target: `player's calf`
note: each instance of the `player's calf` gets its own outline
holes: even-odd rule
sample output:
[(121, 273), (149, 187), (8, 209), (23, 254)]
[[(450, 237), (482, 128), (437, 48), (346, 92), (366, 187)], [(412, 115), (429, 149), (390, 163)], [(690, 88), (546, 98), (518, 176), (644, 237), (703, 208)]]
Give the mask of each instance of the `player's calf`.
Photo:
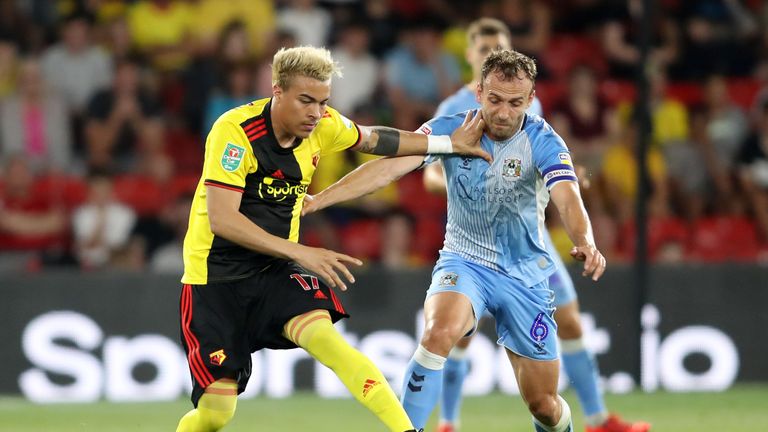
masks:
[(222, 379), (214, 382), (206, 388), (205, 392), (200, 398), (196, 408), (190, 411), (181, 419), (177, 428), (177, 432), (214, 432), (219, 430), (226, 426), (233, 417), (236, 409), (238, 384), (234, 380), (228, 379)]

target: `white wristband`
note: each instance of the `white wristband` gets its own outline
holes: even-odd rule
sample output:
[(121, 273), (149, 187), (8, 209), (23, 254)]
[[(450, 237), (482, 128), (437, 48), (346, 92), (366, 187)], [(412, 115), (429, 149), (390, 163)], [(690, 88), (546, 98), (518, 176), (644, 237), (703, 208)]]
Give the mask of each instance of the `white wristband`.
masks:
[(428, 135), (427, 138), (428, 142), (427, 151), (428, 154), (449, 154), (453, 152), (452, 142), (450, 136), (446, 135)]

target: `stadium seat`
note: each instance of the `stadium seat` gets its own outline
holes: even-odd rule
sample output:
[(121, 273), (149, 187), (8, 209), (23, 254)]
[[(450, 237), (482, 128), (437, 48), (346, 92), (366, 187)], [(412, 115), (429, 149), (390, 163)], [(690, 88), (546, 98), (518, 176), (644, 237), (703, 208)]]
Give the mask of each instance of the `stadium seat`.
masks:
[(443, 218), (429, 217), (421, 217), (416, 219), (415, 228), (415, 234), (411, 245), (412, 253), (420, 263), (430, 265), (434, 264), (438, 256), (438, 251), (442, 248), (445, 231), (445, 221)]
[(325, 247), (322, 240), (321, 236), (317, 230), (313, 228), (302, 228), (301, 233), (301, 237), (299, 242), (304, 245), (312, 247)]
[(380, 221), (375, 219), (364, 219), (351, 222), (340, 229), (341, 241), (343, 252), (349, 255), (365, 260), (380, 258), (381, 254), (382, 240), (381, 235), (382, 229)]
[(702, 88), (699, 84), (692, 82), (670, 82), (667, 87), (667, 96), (680, 102), (690, 107), (694, 106), (702, 102), (703, 97)]
[(571, 34), (562, 34), (551, 38), (544, 55), (540, 60), (545, 68), (551, 75), (553, 79), (566, 79), (573, 67), (579, 64), (584, 64), (590, 67), (600, 76), (604, 75), (607, 70), (607, 65), (602, 54), (602, 49), (597, 41), (589, 37)]
[(703, 218), (695, 222), (687, 255), (689, 259), (706, 262), (749, 261), (755, 261), (760, 248), (757, 238), (757, 231), (753, 221), (744, 217), (719, 216)]
[(170, 187), (170, 194), (174, 199), (185, 194), (194, 194), (200, 179), (199, 174), (180, 174), (182, 175), (177, 175), (172, 179)]
[(35, 193), (48, 195), (51, 199), (61, 203), (67, 209), (71, 210), (86, 201), (88, 193), (88, 188), (85, 180), (79, 177), (67, 174), (50, 174), (41, 177), (36, 180), (34, 187)]
[(148, 178), (138, 175), (129, 175), (117, 176), (114, 181), (114, 187), (115, 195), (119, 201), (133, 208), (139, 216), (157, 215), (162, 208), (169, 200), (170, 196), (170, 192), (164, 189), (154, 181)]
[[(684, 253), (689, 237), (689, 231), (685, 224), (681, 219), (670, 217), (668, 218), (653, 218), (649, 220), (647, 231), (647, 256), (652, 261), (669, 258), (664, 256), (669, 250), (669, 248), (679, 248), (681, 257)], [(622, 257), (630, 258), (634, 256), (637, 242), (636, 229), (634, 220), (625, 223), (620, 229), (620, 235), (621, 241), (618, 249)]]
[(634, 82), (625, 80), (620, 80), (608, 79), (602, 81), (600, 85), (599, 92), (600, 96), (604, 98), (609, 105), (615, 106), (620, 103), (625, 102), (634, 102), (637, 97), (637, 89)]
[(165, 151), (173, 160), (176, 173), (199, 175), (203, 162), (204, 144), (201, 137), (188, 131), (181, 129), (171, 129), (166, 132), (166, 146)]
[(541, 102), (545, 115), (551, 112), (558, 103), (566, 97), (567, 93), (567, 86), (563, 81), (553, 80), (536, 81), (536, 95)]
[(447, 206), (445, 197), (427, 192), (423, 185), (423, 174), (420, 170), (406, 175), (397, 182), (399, 201), (401, 207), (413, 216), (428, 215), (434, 217), (442, 217), (446, 212)]
[(728, 80), (728, 88), (730, 97), (733, 102), (745, 110), (750, 110), (757, 94), (760, 89), (760, 84), (757, 80), (749, 78), (732, 78)]

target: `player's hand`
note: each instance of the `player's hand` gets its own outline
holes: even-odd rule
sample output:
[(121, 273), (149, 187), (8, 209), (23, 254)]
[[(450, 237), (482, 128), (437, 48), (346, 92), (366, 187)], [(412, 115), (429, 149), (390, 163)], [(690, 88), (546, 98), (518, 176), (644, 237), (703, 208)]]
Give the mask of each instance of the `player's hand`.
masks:
[(323, 208), (319, 206), (320, 202), (315, 196), (308, 194), (307, 193), (304, 197), (302, 210), (301, 212), (301, 216), (305, 216), (311, 213), (318, 211)]
[(476, 109), (475, 111), (469, 110), (466, 115), (464, 121), (461, 126), (454, 131), (451, 135), (453, 153), (482, 158), (491, 163), (493, 158), (481, 148), (480, 142), (485, 126), (481, 111)]
[(314, 273), (320, 277), (331, 287), (337, 287), (346, 292), (347, 286), (339, 275), (343, 275), (345, 279), (351, 283), (355, 282), (354, 277), (348, 269), (346, 265), (353, 264), (359, 266), (363, 264), (362, 261), (353, 257), (326, 249), (297, 245), (298, 247), (292, 257), (294, 261), (309, 271)]
[(573, 258), (579, 261), (584, 261), (584, 270), (581, 274), (586, 277), (591, 275), (593, 281), (597, 281), (601, 277), (605, 270), (606, 266), (606, 260), (600, 251), (593, 245), (586, 246), (576, 246), (571, 249), (570, 254)]

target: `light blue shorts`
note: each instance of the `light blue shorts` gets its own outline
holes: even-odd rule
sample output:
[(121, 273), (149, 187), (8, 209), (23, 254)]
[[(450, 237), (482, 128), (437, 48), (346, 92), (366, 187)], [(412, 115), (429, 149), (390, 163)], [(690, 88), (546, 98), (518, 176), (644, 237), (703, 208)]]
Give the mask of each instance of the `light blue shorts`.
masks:
[(486, 310), (495, 318), (498, 338), (497, 343), (522, 356), (537, 360), (554, 360), (558, 358), (557, 341), (557, 327), (554, 319), (553, 292), (548, 286), (547, 280), (531, 287), (523, 286), (520, 281), (481, 265), (471, 262), (451, 253), (443, 252), (432, 273), (432, 281), (426, 297), (442, 292), (458, 292), (467, 296), (472, 304), (476, 327), (478, 317), (482, 316)]

